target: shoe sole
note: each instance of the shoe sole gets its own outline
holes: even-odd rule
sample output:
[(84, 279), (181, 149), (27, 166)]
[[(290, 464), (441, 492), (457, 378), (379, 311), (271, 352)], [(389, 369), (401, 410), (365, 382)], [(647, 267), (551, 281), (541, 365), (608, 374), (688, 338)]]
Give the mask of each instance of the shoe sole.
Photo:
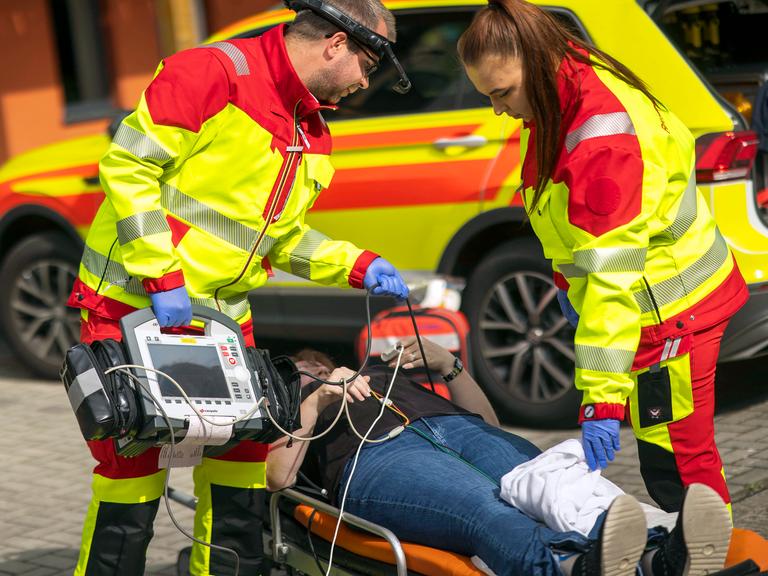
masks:
[(683, 536), (688, 552), (687, 569), (683, 572), (684, 576), (703, 576), (723, 569), (728, 551), (732, 529), (731, 519), (727, 508), (719, 494), (708, 486), (701, 484), (693, 484), (688, 487), (682, 509)]
[(645, 516), (638, 502), (632, 497), (628, 495), (621, 495), (614, 500), (607, 513), (601, 534), (601, 576), (634, 576), (638, 562), (646, 545), (647, 537), (647, 529)]

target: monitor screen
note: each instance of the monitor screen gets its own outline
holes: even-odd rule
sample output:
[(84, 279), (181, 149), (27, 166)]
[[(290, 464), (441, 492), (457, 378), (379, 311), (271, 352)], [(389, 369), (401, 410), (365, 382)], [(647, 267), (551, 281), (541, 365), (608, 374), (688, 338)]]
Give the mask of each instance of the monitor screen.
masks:
[[(165, 372), (177, 381), (190, 398), (230, 398), (230, 394), (226, 379), (219, 359), (217, 349), (213, 346), (154, 344), (149, 343), (148, 347), (154, 368)], [(175, 385), (162, 375), (157, 375), (161, 394), (165, 397), (182, 397)]]

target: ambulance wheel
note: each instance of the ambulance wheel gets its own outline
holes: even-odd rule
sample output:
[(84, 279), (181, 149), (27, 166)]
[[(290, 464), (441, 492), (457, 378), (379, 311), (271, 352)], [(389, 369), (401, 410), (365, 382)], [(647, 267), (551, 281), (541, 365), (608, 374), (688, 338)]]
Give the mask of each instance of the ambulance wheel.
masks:
[(38, 376), (54, 379), (58, 376), (66, 350), (79, 341), (79, 314), (77, 310), (67, 307), (66, 302), (76, 277), (80, 254), (73, 242), (61, 233), (48, 232), (27, 237), (11, 248), (5, 258), (0, 269), (0, 326), (9, 346), (19, 361)]
[(525, 238), (504, 243), (489, 253), (471, 274), (464, 294), (463, 307), (470, 323), (470, 342), (475, 376), (499, 413), (507, 422), (550, 427), (568, 427), (576, 424), (581, 394), (574, 386), (574, 357), (573, 346), (574, 330), (563, 316), (558, 303), (549, 262), (544, 259), (540, 245), (535, 239)]

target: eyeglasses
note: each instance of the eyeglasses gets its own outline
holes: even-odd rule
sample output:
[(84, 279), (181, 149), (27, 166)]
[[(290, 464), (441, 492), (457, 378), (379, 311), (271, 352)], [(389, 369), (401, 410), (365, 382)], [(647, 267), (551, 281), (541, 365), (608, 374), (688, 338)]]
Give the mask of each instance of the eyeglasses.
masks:
[[(379, 62), (375, 56), (363, 45), (352, 37), (348, 35), (347, 40), (355, 44), (366, 57), (369, 62), (365, 65), (364, 74), (367, 79), (379, 69)], [(325, 35), (326, 40), (330, 38), (334, 35), (330, 33)]]
[(363, 53), (367, 58), (369, 63), (365, 67), (364, 71), (366, 78), (370, 78), (379, 68), (379, 63), (375, 56), (360, 43), (356, 41), (350, 37), (348, 37)]

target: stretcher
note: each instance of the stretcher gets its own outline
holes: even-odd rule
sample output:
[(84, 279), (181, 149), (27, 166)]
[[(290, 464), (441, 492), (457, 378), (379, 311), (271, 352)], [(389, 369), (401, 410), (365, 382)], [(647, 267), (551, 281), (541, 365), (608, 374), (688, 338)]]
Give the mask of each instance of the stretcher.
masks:
[[(334, 553), (332, 574), (342, 576), (378, 575), (415, 576), (473, 576), (482, 574), (466, 556), (411, 543), (402, 542), (389, 530), (381, 526), (345, 512)], [(273, 560), (306, 574), (324, 574), (339, 510), (331, 505), (293, 489), (285, 489), (272, 495), (270, 502), (270, 536), (265, 539), (265, 552), (270, 553)], [(310, 532), (314, 535), (311, 546), (308, 537)], [(323, 569), (321, 573), (316, 557)]]
[[(483, 576), (466, 556), (411, 543), (402, 542), (389, 530), (379, 525), (345, 512), (333, 557), (333, 568), (329, 574), (337, 576)], [(277, 566), (283, 566), (290, 576), (309, 575), (324, 576), (330, 552), (330, 545), (339, 512), (334, 506), (290, 487), (270, 495), (269, 514), (264, 520), (263, 536), (264, 554)], [(169, 487), (169, 498), (194, 510), (196, 498)], [(188, 548), (180, 552), (177, 567), (178, 576), (186, 576), (189, 552)]]
[[(345, 512), (333, 557), (333, 567), (330, 574), (334, 576), (480, 576), (484, 574), (466, 556), (417, 544), (402, 542), (389, 530), (379, 525)], [(296, 489), (289, 488), (271, 494), (268, 518), (264, 519), (263, 536), (264, 552), (274, 565), (283, 567), (289, 576), (324, 576), (330, 552), (330, 544), (340, 511), (328, 503)], [(759, 570), (768, 571), (768, 541), (753, 531), (734, 528), (726, 567), (741, 567), (729, 574), (757, 574)], [(191, 495), (169, 488), (169, 498), (193, 509), (196, 501)], [(189, 548), (180, 553), (177, 569), (179, 576), (188, 576), (186, 566)], [(754, 561), (753, 569), (746, 566)]]

